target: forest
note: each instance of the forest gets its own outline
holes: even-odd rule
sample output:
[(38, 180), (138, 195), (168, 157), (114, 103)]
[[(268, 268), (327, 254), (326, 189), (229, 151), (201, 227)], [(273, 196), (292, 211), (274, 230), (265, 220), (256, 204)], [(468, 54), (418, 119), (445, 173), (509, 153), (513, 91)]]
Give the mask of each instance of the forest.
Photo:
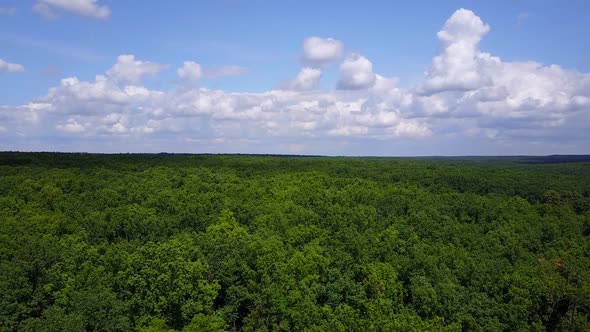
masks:
[(582, 156), (427, 158), (317, 157), (261, 155), (123, 154), (33, 153), (1, 152), (0, 157), (0, 331), (474, 331), (590, 331), (590, 158)]

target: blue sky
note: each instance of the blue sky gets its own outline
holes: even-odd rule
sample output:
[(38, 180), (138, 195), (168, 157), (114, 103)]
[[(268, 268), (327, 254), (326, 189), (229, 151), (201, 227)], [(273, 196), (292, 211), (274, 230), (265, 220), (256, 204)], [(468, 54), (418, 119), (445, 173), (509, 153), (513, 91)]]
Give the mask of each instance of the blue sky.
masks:
[(217, 152), (294, 153), (344, 155), (422, 155), (590, 153), (590, 82), (589, 1), (410, 1), (406, 2), (378, 1), (173, 1), (42, 0), (26, 1), (0, 0), (0, 150), (46, 150), (108, 152)]

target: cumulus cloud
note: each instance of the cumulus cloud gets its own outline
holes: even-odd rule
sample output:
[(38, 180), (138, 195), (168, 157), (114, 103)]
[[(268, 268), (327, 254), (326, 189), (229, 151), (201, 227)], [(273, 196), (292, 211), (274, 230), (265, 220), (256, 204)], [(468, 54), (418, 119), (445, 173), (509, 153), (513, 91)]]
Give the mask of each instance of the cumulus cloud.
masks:
[(321, 69), (305, 67), (300, 71), (294, 80), (289, 83), (289, 88), (293, 90), (310, 90), (316, 88), (319, 84), (322, 73)]
[(23, 65), (14, 63), (11, 63), (7, 62), (0, 58), (0, 74), (10, 72), (22, 72), (25, 70)]
[(344, 47), (341, 41), (331, 38), (322, 38), (314, 36), (305, 39), (303, 45), (303, 60), (304, 66), (293, 80), (282, 84), (283, 87), (292, 90), (301, 91), (312, 90), (318, 87), (322, 74), (322, 69), (326, 66), (336, 61), (342, 57)]
[[(40, 115), (44, 110), (45, 105), (34, 103), (28, 103), (30, 104), (15, 107), (9, 106), (0, 106), (0, 124), (4, 129), (0, 131), (0, 135), (22, 136), (31, 131), (39, 124)], [(2, 141), (8, 141), (8, 137), (4, 137)]]
[(536, 62), (504, 62), (499, 58), (479, 49), (478, 44), (491, 28), (470, 10), (460, 9), (449, 18), (438, 35), (441, 47), (423, 81), (416, 89), (415, 106), (412, 114), (429, 116), (431, 118), (448, 118), (444, 122), (446, 126), (469, 123), (472, 127), (459, 129), (472, 132), (476, 127), (478, 132), (493, 133), (494, 138), (502, 137), (506, 138), (522, 136), (522, 128), (526, 126), (528, 135), (546, 133), (567, 123), (567, 119), (576, 116), (576, 113), (589, 111), (590, 75), (568, 70), (556, 65), (547, 66)]
[(56, 127), (57, 130), (68, 133), (82, 133), (85, 131), (85, 127), (74, 119), (69, 119), (66, 123), (62, 124), (58, 124)]
[[(356, 95), (338, 91), (320, 91), (301, 93), (297, 91), (284, 91), (278, 90), (259, 93), (232, 93), (202, 88), (181, 89), (161, 92), (134, 85), (124, 85), (115, 77), (107, 75), (98, 75), (94, 81), (83, 81), (75, 77), (63, 79), (59, 86), (50, 89), (47, 95), (35, 101), (42, 107), (43, 123), (55, 123), (54, 128), (63, 133), (90, 136), (121, 135), (153, 135), (171, 133), (190, 136), (206, 134), (213, 138), (238, 139), (248, 138), (261, 140), (273, 137), (353, 137), (368, 135), (379, 137), (410, 136), (403, 132), (394, 132), (395, 127), (404, 121), (395, 105), (390, 105), (385, 102), (375, 103), (364, 95)], [(312, 73), (319, 73), (318, 69), (309, 68)], [(301, 84), (300, 88), (310, 88)]]
[(390, 129), (396, 136), (407, 137), (426, 137), (431, 135), (432, 131), (427, 127), (425, 125), (413, 122), (401, 122), (396, 126)]
[[(277, 151), (284, 151), (286, 146), (305, 146), (305, 153), (330, 153), (335, 141), (344, 146), (352, 146), (356, 141), (370, 142), (363, 146), (404, 144), (419, 148), (444, 142), (451, 154), (453, 143), (476, 142), (490, 144), (502, 144), (508, 153), (532, 153), (539, 150), (517, 151), (515, 142), (523, 142), (528, 149), (535, 142), (552, 142), (558, 140), (573, 142), (587, 141), (590, 130), (590, 74), (535, 62), (507, 62), (479, 49), (479, 42), (491, 29), (472, 11), (460, 9), (449, 18), (437, 35), (441, 46), (423, 80), (415, 86), (408, 88), (402, 87), (396, 78), (376, 74), (369, 59), (359, 54), (352, 54), (342, 61), (337, 89), (317, 89), (323, 67), (305, 65), (285, 89), (254, 93), (213, 90), (193, 85), (176, 86), (166, 91), (154, 90), (139, 84), (143, 76), (156, 74), (165, 67), (155, 63), (137, 60), (131, 55), (120, 56), (115, 65), (104, 74), (86, 82), (75, 77), (65, 78), (43, 96), (24, 106), (0, 108), (3, 141), (17, 133), (47, 137), (61, 133), (65, 138), (73, 135), (107, 141), (125, 138), (124, 142), (138, 141), (138, 149), (151, 141), (157, 152), (177, 145), (215, 148), (221, 146), (248, 149), (243, 151), (270, 152), (269, 147), (275, 143)], [(195, 62), (186, 62), (177, 71), (179, 78), (194, 83), (207, 76), (207, 71)], [(317, 53), (314, 59), (337, 59)], [(411, 154), (422, 154), (424, 150), (413, 150)], [(435, 149), (430, 154), (445, 153)], [(411, 143), (425, 141), (430, 144)]]
[(321, 67), (333, 63), (343, 56), (344, 46), (341, 41), (331, 38), (322, 38), (313, 36), (305, 39), (303, 45), (303, 60), (306, 65), (314, 67)]
[(57, 17), (57, 11), (63, 11), (72, 13), (83, 16), (99, 19), (106, 19), (110, 18), (111, 12), (107, 6), (102, 6), (98, 4), (98, 0), (37, 0), (33, 6), (34, 11), (46, 17), (51, 18)]
[(190, 61), (185, 61), (182, 67), (177, 70), (177, 73), (180, 79), (186, 82), (196, 82), (200, 80), (203, 76), (203, 71), (201, 65), (197, 63)]
[(488, 54), (479, 51), (478, 46), (480, 41), (490, 30), (489, 26), (470, 10), (459, 9), (447, 20), (443, 28), (437, 35), (440, 42), (440, 53), (434, 58), (425, 80), (421, 87), (423, 93), (430, 94), (446, 90), (472, 90), (491, 83), (491, 79), (484, 70), (484, 67), (494, 66), (499, 63), (499, 59)]
[(94, 82), (82, 81), (75, 77), (62, 79), (59, 86), (50, 88), (46, 96), (38, 98), (37, 102), (47, 106), (43, 109), (47, 112), (65, 114), (93, 115), (111, 111), (116, 112), (122, 108), (129, 107), (134, 105), (157, 100), (163, 93), (140, 86), (136, 86), (132, 85), (121, 87), (117, 81), (107, 76), (97, 75)]
[(340, 66), (340, 77), (338, 83), (338, 88), (343, 89), (348, 89), (352, 90), (359, 89), (365, 89), (374, 85), (377, 76), (373, 72), (373, 67), (371, 62), (363, 56), (357, 53), (351, 53)]
[(116, 81), (124, 83), (131, 83), (136, 84), (140, 83), (141, 79), (146, 76), (154, 76), (167, 67), (166, 65), (156, 63), (147, 61), (136, 60), (134, 55), (120, 55), (117, 59), (117, 63), (108, 70), (106, 74), (108, 76)]

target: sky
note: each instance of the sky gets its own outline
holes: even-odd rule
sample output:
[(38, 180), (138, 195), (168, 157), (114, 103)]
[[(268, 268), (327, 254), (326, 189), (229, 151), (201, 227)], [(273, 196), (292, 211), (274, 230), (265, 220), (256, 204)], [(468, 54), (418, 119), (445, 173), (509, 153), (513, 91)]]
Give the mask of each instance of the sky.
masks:
[(499, 0), (495, 1), (260, 1), (232, 0), (198, 1), (62, 0), (0, 0), (0, 150), (122, 153), (129, 152), (246, 153), (375, 156), (590, 154), (590, 26), (588, 1)]

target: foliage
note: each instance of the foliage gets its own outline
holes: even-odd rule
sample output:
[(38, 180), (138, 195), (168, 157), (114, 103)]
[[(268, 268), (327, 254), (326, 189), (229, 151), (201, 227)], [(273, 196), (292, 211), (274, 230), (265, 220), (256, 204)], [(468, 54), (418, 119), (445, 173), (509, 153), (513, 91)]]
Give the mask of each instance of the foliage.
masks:
[(35, 153), (0, 153), (0, 331), (292, 331), (590, 331), (590, 162), (568, 158), (350, 158), (220, 155), (110, 155)]

